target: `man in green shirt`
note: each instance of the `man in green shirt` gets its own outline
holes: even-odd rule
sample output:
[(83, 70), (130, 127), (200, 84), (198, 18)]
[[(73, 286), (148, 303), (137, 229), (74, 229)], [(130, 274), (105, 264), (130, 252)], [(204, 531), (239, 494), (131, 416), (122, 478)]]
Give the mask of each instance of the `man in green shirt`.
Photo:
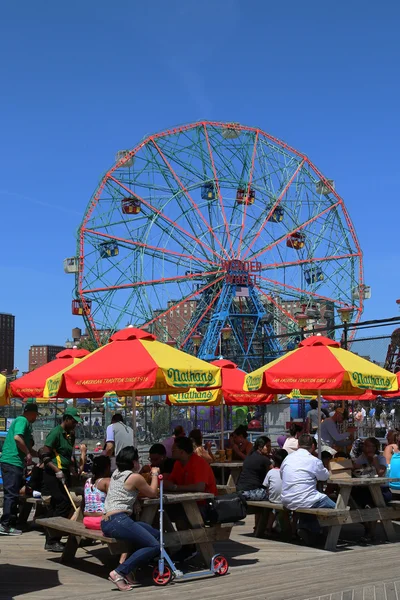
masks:
[(0, 535), (19, 535), (23, 532), (15, 528), (18, 514), (18, 504), (19, 492), (22, 486), (24, 471), (25, 461), (29, 464), (32, 458), (31, 453), (37, 454), (31, 449), (32, 439), (32, 430), (31, 425), (36, 419), (38, 415), (38, 408), (36, 403), (29, 402), (25, 405), (23, 415), (18, 417), (13, 421), (9, 430), (4, 444), (0, 461), (3, 481), (4, 497), (3, 515), (0, 520)]
[[(70, 477), (70, 471), (73, 464), (73, 454), (75, 443), (75, 430), (77, 423), (82, 423), (78, 410), (73, 407), (69, 407), (64, 413), (61, 425), (56, 426), (50, 431), (45, 441), (45, 445), (43, 449), (43, 461), (45, 466), (43, 478), (43, 495), (51, 495), (50, 508), (48, 514), (49, 517), (64, 517), (68, 518), (72, 507), (67, 493), (64, 486), (69, 483)], [(64, 551), (64, 545), (60, 542), (61, 536), (51, 536), (46, 531), (46, 538), (45, 549), (49, 551), (60, 552)]]

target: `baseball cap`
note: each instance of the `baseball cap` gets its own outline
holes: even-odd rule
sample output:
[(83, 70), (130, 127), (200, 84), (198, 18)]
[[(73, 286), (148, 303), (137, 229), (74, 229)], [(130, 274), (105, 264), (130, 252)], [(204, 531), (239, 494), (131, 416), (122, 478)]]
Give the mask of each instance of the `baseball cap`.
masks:
[(24, 413), (29, 412), (33, 412), (38, 413), (38, 406), (33, 400), (29, 399), (25, 405), (24, 408)]
[(73, 419), (79, 423), (82, 423), (82, 419), (81, 418), (78, 410), (74, 407), (69, 407), (65, 410), (64, 415), (64, 416), (68, 416), (73, 418)]

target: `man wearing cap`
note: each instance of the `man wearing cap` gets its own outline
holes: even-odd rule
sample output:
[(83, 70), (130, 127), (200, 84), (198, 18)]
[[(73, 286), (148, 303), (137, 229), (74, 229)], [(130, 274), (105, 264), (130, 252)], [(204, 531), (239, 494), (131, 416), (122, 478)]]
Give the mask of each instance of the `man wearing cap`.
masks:
[(353, 434), (351, 432), (341, 433), (338, 430), (337, 425), (343, 423), (344, 419), (344, 408), (336, 408), (334, 415), (324, 420), (321, 425), (321, 437), (322, 443), (332, 448), (336, 446), (344, 447), (349, 445), (352, 441)]
[(36, 452), (32, 448), (32, 429), (31, 424), (36, 420), (38, 413), (38, 405), (32, 402), (26, 402), (23, 415), (16, 418), (12, 423), (5, 440), (0, 461), (3, 481), (4, 495), (4, 499), (3, 514), (0, 520), (0, 534), (16, 536), (23, 532), (15, 528), (18, 512), (18, 505), (19, 491), (22, 486), (25, 462), (30, 464), (32, 455), (36, 456)]
[[(70, 470), (73, 463), (73, 454), (75, 443), (75, 436), (74, 431), (77, 424), (82, 422), (78, 410), (74, 407), (69, 407), (65, 412), (63, 416), (61, 425), (54, 427), (49, 433), (45, 441), (43, 460), (45, 466), (43, 480), (43, 494), (51, 496), (50, 509), (48, 515), (50, 517), (64, 517), (68, 518), (72, 507), (67, 493), (65, 487), (69, 482), (70, 478)], [(60, 542), (61, 536), (52, 536), (46, 533), (46, 538), (45, 549), (49, 551), (60, 552), (64, 551), (64, 545)]]

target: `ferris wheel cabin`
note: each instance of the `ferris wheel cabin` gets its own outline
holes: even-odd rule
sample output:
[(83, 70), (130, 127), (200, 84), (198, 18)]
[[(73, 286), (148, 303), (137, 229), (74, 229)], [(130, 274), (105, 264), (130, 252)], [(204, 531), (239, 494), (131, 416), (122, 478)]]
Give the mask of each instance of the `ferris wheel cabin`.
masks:
[(201, 198), (205, 200), (213, 200), (217, 197), (213, 183), (209, 182), (205, 183), (201, 186)]
[(78, 273), (79, 269), (79, 261), (78, 257), (71, 257), (64, 259), (63, 264), (64, 272), (68, 274), (71, 274)]
[(238, 204), (243, 204), (250, 205), (254, 204), (255, 200), (255, 192), (251, 187), (247, 196), (246, 191), (243, 187), (237, 189), (236, 198), (237, 205)]
[(229, 123), (230, 127), (226, 127), (222, 129), (222, 137), (225, 139), (235, 139), (239, 137), (241, 133), (241, 131), (234, 126), (239, 124), (237, 123)]
[(72, 299), (72, 314), (76, 316), (81, 316), (84, 314), (89, 314), (91, 311), (91, 300), (85, 300), (86, 310), (85, 309), (81, 300), (74, 299), (73, 301)]
[[(121, 150), (117, 152), (115, 158), (116, 162), (118, 162), (129, 154), (129, 150), (125, 149), (126, 150)], [(121, 166), (128, 167), (132, 167), (134, 163), (134, 157), (132, 156)]]
[(122, 213), (125, 214), (139, 214), (141, 211), (141, 203), (139, 199), (137, 198), (131, 197), (127, 197), (122, 199), (121, 204)]
[(295, 232), (289, 236), (286, 242), (287, 247), (292, 248), (296, 250), (300, 250), (304, 248), (305, 242), (306, 237), (305, 234), (299, 232)]
[[(279, 223), (283, 221), (284, 215), (284, 210), (282, 207), (278, 206), (273, 211), (271, 215), (270, 219), (272, 222)], [(273, 205), (267, 206), (267, 210), (270, 211), (273, 207)]]
[(304, 274), (305, 279), (308, 285), (309, 284), (316, 283), (320, 281), (324, 280), (324, 275), (322, 269), (318, 267), (319, 268), (313, 269), (305, 269)]
[(111, 242), (105, 242), (101, 243), (99, 247), (100, 257), (103, 258), (110, 258), (118, 255), (119, 254), (119, 250), (117, 242), (109, 241)]
[[(321, 180), (316, 183), (316, 190), (317, 194), (321, 194), (325, 196), (329, 195), (330, 192), (331, 194), (331, 189), (327, 186), (324, 180)], [(335, 184), (334, 180), (328, 179), (326, 179), (326, 181), (334, 190), (335, 188)]]

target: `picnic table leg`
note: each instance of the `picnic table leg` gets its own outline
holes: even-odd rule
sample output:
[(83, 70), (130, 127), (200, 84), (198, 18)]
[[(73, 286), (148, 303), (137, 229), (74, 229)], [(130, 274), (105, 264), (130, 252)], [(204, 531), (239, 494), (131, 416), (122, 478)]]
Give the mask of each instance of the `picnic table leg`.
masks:
[[(329, 527), (328, 534), (325, 545), (325, 550), (331, 551), (335, 551), (340, 533), (341, 531), (342, 525), (337, 525)], [(346, 509), (348, 504), (349, 499), (351, 492), (351, 486), (344, 486), (339, 488), (339, 493), (336, 504), (336, 509)]]
[[(184, 502), (183, 505), (185, 512), (187, 518), (192, 529), (198, 529), (204, 527), (204, 522), (198, 506), (196, 501), (191, 502)], [(211, 559), (215, 553), (213, 545), (211, 542), (204, 542), (200, 544), (196, 544), (197, 550), (201, 555), (208, 568), (211, 563)]]
[(78, 549), (80, 540), (77, 536), (70, 534), (68, 538), (61, 557), (61, 563), (66, 563), (71, 562), (74, 558)]
[[(376, 507), (380, 507), (384, 508), (386, 505), (380, 486), (375, 485), (371, 485), (369, 488), (373, 500)], [(385, 533), (389, 542), (394, 542), (397, 540), (392, 520), (381, 520)]]
[(149, 505), (143, 507), (141, 512), (140, 515), (139, 520), (146, 523), (150, 525), (153, 525), (155, 518), (156, 515), (159, 509), (159, 505)]
[(236, 487), (236, 485), (238, 480), (242, 469), (241, 468), (233, 467), (231, 468), (230, 477), (233, 481)]
[(267, 509), (260, 508), (262, 509), (256, 509), (255, 518), (255, 528), (254, 533), (255, 537), (262, 537), (264, 534), (267, 526), (268, 520), (271, 510)]

